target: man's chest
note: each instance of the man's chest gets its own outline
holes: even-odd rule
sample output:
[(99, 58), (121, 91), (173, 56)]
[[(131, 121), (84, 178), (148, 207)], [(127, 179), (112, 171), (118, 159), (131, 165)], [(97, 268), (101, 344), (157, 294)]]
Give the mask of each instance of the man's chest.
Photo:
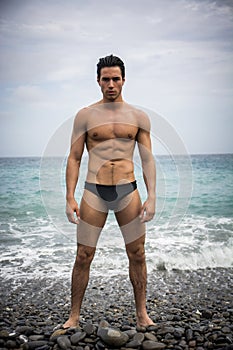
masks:
[(98, 141), (113, 139), (122, 139), (135, 140), (138, 132), (138, 124), (134, 113), (129, 112), (125, 113), (124, 109), (119, 112), (115, 112), (102, 110), (98, 113), (95, 113), (91, 115), (87, 122), (87, 134), (90, 139)]
[(89, 125), (87, 132), (88, 138), (93, 140), (100, 141), (104, 141), (112, 139), (122, 139), (135, 140), (138, 132), (138, 127), (134, 125), (126, 123), (114, 122), (116, 123), (108, 123), (100, 125)]

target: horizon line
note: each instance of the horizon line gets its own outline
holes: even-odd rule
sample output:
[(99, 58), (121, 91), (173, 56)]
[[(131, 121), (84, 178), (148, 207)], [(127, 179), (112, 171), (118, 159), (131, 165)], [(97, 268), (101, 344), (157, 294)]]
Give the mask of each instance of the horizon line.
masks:
[[(200, 153), (196, 153), (178, 154), (170, 154), (164, 153), (152, 154), (156, 157), (157, 156), (188, 156), (215, 155), (231, 155), (233, 154), (233, 150), (232, 152), (221, 152), (205, 153), (207, 152)], [(52, 155), (46, 156), (40, 155), (42, 156), (36, 155), (0, 155), (0, 157), (1, 159), (6, 158), (65, 158), (69, 156), (67, 155)], [(89, 155), (84, 155), (84, 157), (87, 157)]]

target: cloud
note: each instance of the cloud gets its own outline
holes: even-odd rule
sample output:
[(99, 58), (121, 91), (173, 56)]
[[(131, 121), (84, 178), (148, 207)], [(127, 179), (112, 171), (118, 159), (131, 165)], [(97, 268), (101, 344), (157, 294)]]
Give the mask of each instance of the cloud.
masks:
[(12, 95), (14, 99), (18, 99), (19, 100), (23, 103), (36, 103), (40, 102), (44, 99), (44, 95), (43, 91), (40, 87), (31, 85), (23, 85), (25, 86), (20, 86), (14, 89)]
[[(62, 120), (62, 116), (68, 117), (71, 111), (76, 111), (76, 107), (91, 103), (100, 97), (99, 90), (96, 84), (96, 64), (99, 57), (112, 53), (120, 56), (126, 62), (126, 84), (123, 92), (131, 101), (154, 108), (158, 106), (173, 118), (176, 110), (181, 109), (182, 105), (190, 111), (197, 102), (197, 98), (200, 98), (204, 116), (210, 109), (209, 104), (214, 104), (217, 111), (218, 103), (226, 106), (224, 110), (230, 115), (231, 111), (230, 96), (232, 91), (233, 75), (233, 20), (233, 10), (232, 1), (222, 0), (149, 0), (141, 1), (135, 0), (112, 2), (104, 0), (98, 1), (90, 0), (84, 1), (70, 0), (66, 2), (62, 1), (22, 0), (0, 2), (0, 62), (1, 72), (0, 76), (1, 92), (0, 100), (2, 112), (16, 114), (22, 123), (24, 113), (33, 113), (38, 116), (43, 110), (43, 120), (47, 118), (51, 120), (51, 127)], [(214, 115), (211, 108), (211, 116), (218, 122), (218, 114)], [(183, 108), (183, 121), (189, 112)], [(186, 136), (189, 125), (185, 124), (183, 130)], [(208, 124), (201, 126), (208, 131)], [(54, 111), (54, 118), (50, 115)]]
[[(91, 1), (87, 2), (86, 6), (82, 5), (74, 6), (75, 2), (71, 1), (66, 6), (60, 2), (56, 3), (50, 1), (38, 7), (39, 2), (22, 2), (23, 6), (12, 16), (8, 13), (2, 18), (1, 27), (2, 38), (5, 48), (2, 54), (1, 61), (4, 69), (2, 79), (15, 79), (38, 82), (45, 77), (49, 80), (63, 80), (82, 75), (83, 71), (87, 72), (88, 68), (85, 62), (90, 63), (89, 55), (93, 55), (97, 52), (109, 53), (114, 48), (119, 48), (127, 57), (134, 58), (139, 62), (143, 61), (143, 57), (154, 56), (156, 61), (165, 59), (169, 60), (169, 56), (178, 57), (180, 61), (194, 52), (194, 59), (198, 54), (203, 58), (203, 53), (199, 49), (199, 44), (208, 42), (208, 47), (212, 40), (214, 46), (220, 46), (224, 53), (229, 47), (229, 37), (232, 33), (231, 13), (228, 5), (218, 7), (215, 2), (207, 1), (186, 1), (182, 0), (166, 1), (155, 1), (135, 2), (129, 1), (123, 7), (116, 3), (111, 4), (110, 10), (111, 16), (104, 12), (104, 8), (109, 9), (109, 2), (105, 1), (98, 3)], [(223, 46), (227, 40), (227, 47)], [(29, 12), (29, 16), (24, 15)]]

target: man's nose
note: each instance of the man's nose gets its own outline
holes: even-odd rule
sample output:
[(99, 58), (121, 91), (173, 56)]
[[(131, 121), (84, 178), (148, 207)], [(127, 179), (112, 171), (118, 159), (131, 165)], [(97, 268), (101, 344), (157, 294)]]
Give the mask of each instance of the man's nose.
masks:
[(111, 78), (109, 81), (109, 87), (113, 87), (114, 86), (113, 81)]

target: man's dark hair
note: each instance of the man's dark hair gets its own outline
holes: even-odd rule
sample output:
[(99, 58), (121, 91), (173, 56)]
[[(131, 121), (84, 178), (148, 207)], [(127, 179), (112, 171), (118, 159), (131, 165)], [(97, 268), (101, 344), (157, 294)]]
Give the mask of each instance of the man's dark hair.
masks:
[(119, 57), (112, 55), (110, 55), (99, 59), (99, 61), (97, 65), (97, 76), (98, 80), (100, 77), (100, 73), (102, 68), (106, 67), (110, 67), (119, 66), (120, 70), (121, 68), (121, 73), (123, 80), (125, 77), (125, 68), (124, 63)]

